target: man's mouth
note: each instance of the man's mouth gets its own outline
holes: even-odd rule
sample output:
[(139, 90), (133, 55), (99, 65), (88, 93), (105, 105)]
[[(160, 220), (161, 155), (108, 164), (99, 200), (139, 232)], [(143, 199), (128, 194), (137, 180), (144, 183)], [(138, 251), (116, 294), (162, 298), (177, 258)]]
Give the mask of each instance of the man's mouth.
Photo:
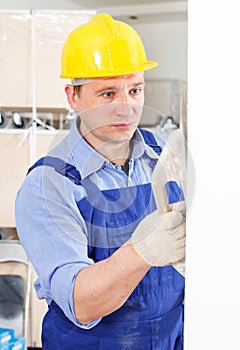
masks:
[(119, 123), (112, 125), (116, 128), (122, 130), (128, 130), (132, 128), (132, 123), (124, 122), (123, 123)]

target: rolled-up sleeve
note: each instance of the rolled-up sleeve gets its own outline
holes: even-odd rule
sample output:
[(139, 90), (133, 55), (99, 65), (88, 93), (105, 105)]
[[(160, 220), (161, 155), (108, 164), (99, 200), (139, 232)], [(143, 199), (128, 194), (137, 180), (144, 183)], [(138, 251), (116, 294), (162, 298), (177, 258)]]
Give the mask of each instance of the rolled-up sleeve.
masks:
[(15, 206), (16, 224), (19, 237), (38, 275), (38, 279), (35, 283), (36, 292), (39, 298), (45, 298), (49, 305), (53, 299), (60, 307), (68, 318), (76, 325), (83, 328), (91, 328), (98, 323), (100, 319), (94, 321), (86, 325), (82, 325), (77, 321), (74, 313), (73, 298), (73, 292), (75, 280), (78, 272), (95, 262), (87, 256), (87, 241), (85, 224), (77, 206), (77, 199), (80, 199), (83, 194), (83, 190), (81, 186), (77, 186), (61, 175), (57, 174), (54, 170), (49, 168), (45, 171), (43, 177), (43, 167), (34, 170), (27, 177), (17, 194)]

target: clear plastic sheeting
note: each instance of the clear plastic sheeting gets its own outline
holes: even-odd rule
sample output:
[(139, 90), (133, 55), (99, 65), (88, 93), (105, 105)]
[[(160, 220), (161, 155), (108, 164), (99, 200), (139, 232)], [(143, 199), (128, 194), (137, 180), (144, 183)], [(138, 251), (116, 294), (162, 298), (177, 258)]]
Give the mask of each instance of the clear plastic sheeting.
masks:
[[(152, 187), (157, 206), (158, 211), (160, 215), (175, 209), (181, 211), (183, 216), (186, 216), (185, 197), (186, 193), (186, 160), (187, 162), (186, 153), (186, 143), (181, 131), (177, 130), (172, 132), (168, 138), (152, 175)], [(185, 275), (185, 262), (183, 260), (173, 265), (182, 275)]]
[[(0, 95), (0, 143), (1, 149), (0, 158), (1, 164), (7, 164), (0, 175), (0, 182), (5, 185), (1, 187), (2, 197), (6, 199), (0, 202), (0, 227), (15, 227), (14, 206), (16, 194), (26, 174), (26, 170), (36, 159), (41, 157), (47, 152), (52, 141), (55, 136), (54, 125), (62, 123), (66, 118), (66, 109), (68, 105), (64, 91), (65, 80), (60, 79), (61, 55), (62, 47), (67, 35), (77, 26), (86, 22), (94, 15), (96, 11), (13, 11), (0, 11), (0, 74), (1, 78)], [(43, 131), (43, 135), (38, 133)]]
[(178, 127), (182, 128), (185, 138), (187, 138), (187, 83), (181, 80), (163, 79), (158, 80), (146, 80), (145, 91), (145, 106), (141, 120), (141, 125), (149, 127), (157, 127), (160, 132), (169, 132)]
[(0, 97), (0, 106), (30, 106), (32, 102), (32, 87), (31, 74), (32, 70), (31, 47), (31, 15), (28, 13), (0, 13), (0, 74), (1, 78)]
[[(63, 11), (55, 12), (36, 11), (32, 12), (28, 11), (10, 12), (0, 12), (0, 74), (1, 78), (0, 99), (0, 107), (31, 107), (33, 103), (33, 73), (36, 77), (35, 81), (36, 101), (37, 107), (57, 108), (68, 107), (63, 88), (64, 83), (60, 76), (61, 54), (63, 43), (67, 36), (75, 27), (88, 21), (95, 13), (94, 11)], [(33, 55), (33, 45), (35, 52), (34, 57)]]
[(24, 303), (24, 279), (20, 276), (4, 275), (0, 275), (0, 324), (6, 328), (11, 328), (15, 330), (17, 336), (20, 336), (22, 331)]
[[(88, 21), (91, 17), (89, 13), (84, 14), (74, 13), (62, 13), (58, 14), (52, 13), (36, 13), (35, 19), (36, 53), (36, 67), (40, 67), (36, 71), (36, 97), (37, 105), (44, 107), (54, 107), (59, 108), (68, 106), (63, 87), (64, 81), (59, 77), (61, 70), (61, 53), (63, 44), (67, 36), (75, 27)], [(45, 91), (47, 86), (49, 90)]]
[(155, 199), (157, 204), (158, 210), (161, 213), (163, 213), (171, 210), (170, 205), (172, 205), (173, 201), (169, 201), (168, 190), (169, 184), (175, 182), (182, 190), (183, 194), (180, 195), (178, 200), (175, 200), (175, 202), (184, 200), (186, 192), (186, 143), (181, 131), (178, 129), (170, 134), (164, 147), (157, 164), (152, 175), (152, 186)]

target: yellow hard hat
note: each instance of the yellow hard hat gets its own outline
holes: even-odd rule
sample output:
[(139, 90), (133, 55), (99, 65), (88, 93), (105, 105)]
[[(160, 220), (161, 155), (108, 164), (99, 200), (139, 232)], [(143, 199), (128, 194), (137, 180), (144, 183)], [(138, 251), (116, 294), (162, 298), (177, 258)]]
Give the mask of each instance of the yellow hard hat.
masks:
[(60, 77), (73, 79), (76, 78), (92, 78), (114, 76), (135, 73), (151, 69), (157, 66), (157, 63), (147, 60), (143, 44), (140, 37), (132, 27), (123, 22), (115, 20), (108, 14), (99, 14), (91, 18), (89, 22), (78, 27), (70, 33), (65, 42), (62, 52), (62, 69)]

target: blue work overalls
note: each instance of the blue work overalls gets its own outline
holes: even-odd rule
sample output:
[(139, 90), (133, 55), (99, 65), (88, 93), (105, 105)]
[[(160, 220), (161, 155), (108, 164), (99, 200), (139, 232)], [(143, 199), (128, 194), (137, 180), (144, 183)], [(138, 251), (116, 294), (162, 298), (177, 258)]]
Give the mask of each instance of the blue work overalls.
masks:
[[(50, 304), (49, 309), (44, 318), (42, 333), (42, 342), (43, 350), (183, 350), (183, 318), (184, 278), (171, 266), (164, 267), (152, 267), (139, 284), (121, 308), (103, 318), (97, 325), (90, 329), (83, 329), (76, 326), (69, 320), (54, 301)], [(108, 257), (129, 238), (142, 218), (156, 209), (156, 205), (152, 193), (151, 184), (146, 184), (118, 189), (101, 191), (87, 178), (82, 181), (79, 173), (73, 165), (63, 163), (59, 158), (45, 157), (38, 161), (30, 170), (39, 165), (51, 166), (76, 184), (84, 186), (87, 196), (78, 202), (78, 207), (88, 227), (88, 254), (96, 263)], [(145, 141), (157, 151), (155, 140), (150, 133), (143, 132)], [(115, 201), (124, 209), (117, 212), (114, 208)]]

